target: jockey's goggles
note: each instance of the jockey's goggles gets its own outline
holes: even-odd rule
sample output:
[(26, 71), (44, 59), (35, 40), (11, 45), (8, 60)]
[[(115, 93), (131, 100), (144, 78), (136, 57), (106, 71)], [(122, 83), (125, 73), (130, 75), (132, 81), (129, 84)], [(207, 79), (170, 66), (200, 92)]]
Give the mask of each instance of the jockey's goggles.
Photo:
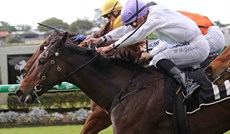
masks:
[(117, 13), (117, 14), (112, 11), (112, 12), (105, 15), (103, 17), (107, 19), (110, 19), (111, 17), (112, 16), (116, 18), (119, 16), (121, 11), (119, 10)]
[(127, 26), (130, 25), (135, 28), (136, 26), (137, 28), (137, 20), (131, 23), (125, 25)]
[(110, 19), (111, 15), (110, 13), (103, 16), (103, 17), (107, 19)]

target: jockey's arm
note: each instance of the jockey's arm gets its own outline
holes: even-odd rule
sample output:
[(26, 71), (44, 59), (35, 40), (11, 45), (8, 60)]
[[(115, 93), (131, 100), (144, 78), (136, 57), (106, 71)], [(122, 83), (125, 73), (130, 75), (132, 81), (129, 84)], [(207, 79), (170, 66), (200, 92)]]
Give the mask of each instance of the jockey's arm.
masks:
[(95, 44), (97, 44), (101, 42), (105, 42), (104, 43), (118, 40), (120, 38), (127, 33), (133, 30), (133, 27), (129, 26), (122, 26), (120, 27), (119, 27), (111, 31), (105, 35), (99, 38), (92, 38), (92, 37), (87, 39), (86, 42), (91, 42)]
[(112, 47), (115, 48), (123, 47), (131, 45), (136, 43), (141, 40), (144, 40), (149, 34), (154, 32), (155, 30), (164, 26), (167, 21), (165, 18), (161, 18), (157, 16), (154, 14), (149, 14), (146, 21), (139, 27), (137, 27), (136, 32), (132, 31), (124, 35), (124, 36), (114, 43)]
[(111, 22), (107, 22), (102, 28), (99, 28), (101, 29), (97, 31), (92, 33), (90, 36), (96, 38), (98, 38), (106, 34), (110, 31), (111, 31)]
[(119, 39), (126, 34), (134, 29), (132, 26), (123, 26), (119, 27), (111, 31), (105, 35), (104, 36), (106, 39), (106, 41), (110, 41), (113, 40), (114, 41)]

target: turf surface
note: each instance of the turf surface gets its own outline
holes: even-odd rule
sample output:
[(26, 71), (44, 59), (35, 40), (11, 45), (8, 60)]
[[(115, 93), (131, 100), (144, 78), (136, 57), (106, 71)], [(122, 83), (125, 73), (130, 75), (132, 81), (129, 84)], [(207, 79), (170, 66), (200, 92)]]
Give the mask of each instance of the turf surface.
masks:
[[(15, 128), (0, 128), (0, 134), (79, 134), (83, 126), (81, 125), (66, 125), (62, 126), (55, 126), (39, 127), (31, 127)], [(110, 127), (100, 132), (99, 134), (113, 134), (112, 127)], [(230, 134), (230, 131), (228, 131), (228, 132), (224, 134)]]
[[(56, 126), (40, 127), (34, 127), (12, 128), (0, 128), (0, 134), (79, 134), (83, 126), (81, 125), (67, 125), (63, 126)], [(112, 127), (109, 127), (98, 134), (113, 134)]]

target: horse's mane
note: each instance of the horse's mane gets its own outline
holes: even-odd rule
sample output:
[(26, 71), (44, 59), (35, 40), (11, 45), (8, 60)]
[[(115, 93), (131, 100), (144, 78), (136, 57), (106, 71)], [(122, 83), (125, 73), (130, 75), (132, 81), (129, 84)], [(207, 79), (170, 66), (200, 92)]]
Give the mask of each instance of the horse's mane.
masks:
[[(127, 68), (128, 66), (132, 67), (145, 68), (142, 66), (146, 65), (147, 60), (140, 60), (139, 57), (137, 57), (135, 53), (131, 51), (129, 51), (125, 53), (121, 53), (120, 55), (108, 56), (109, 57), (101, 56), (100, 55), (100, 60), (101, 60), (105, 63), (113, 63), (117, 65), (125, 65)], [(82, 47), (75, 45), (72, 43), (66, 43), (65, 46), (66, 50), (65, 48), (64, 53), (68, 54), (72, 54), (77, 53), (81, 55), (86, 55), (92, 58), (97, 55), (99, 54), (94, 50), (88, 48)]]
[[(50, 33), (46, 38), (42, 44), (42, 45), (46, 45), (53, 41), (54, 43), (56, 40), (60, 40), (65, 33), (64, 32), (54, 31)], [(67, 37), (66, 43), (72, 43), (76, 45), (76, 42), (75, 44), (71, 38), (73, 35), (74, 37), (74, 34), (70, 34), (70, 32)]]

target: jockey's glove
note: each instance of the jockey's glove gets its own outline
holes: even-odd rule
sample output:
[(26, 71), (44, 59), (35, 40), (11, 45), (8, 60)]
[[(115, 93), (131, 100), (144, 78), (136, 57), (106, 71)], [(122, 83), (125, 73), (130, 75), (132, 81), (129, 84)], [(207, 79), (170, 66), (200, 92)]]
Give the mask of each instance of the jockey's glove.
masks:
[(79, 43), (86, 39), (86, 36), (81, 34), (77, 34), (79, 35), (75, 35), (70, 38), (74, 41), (72, 42), (78, 42)]

